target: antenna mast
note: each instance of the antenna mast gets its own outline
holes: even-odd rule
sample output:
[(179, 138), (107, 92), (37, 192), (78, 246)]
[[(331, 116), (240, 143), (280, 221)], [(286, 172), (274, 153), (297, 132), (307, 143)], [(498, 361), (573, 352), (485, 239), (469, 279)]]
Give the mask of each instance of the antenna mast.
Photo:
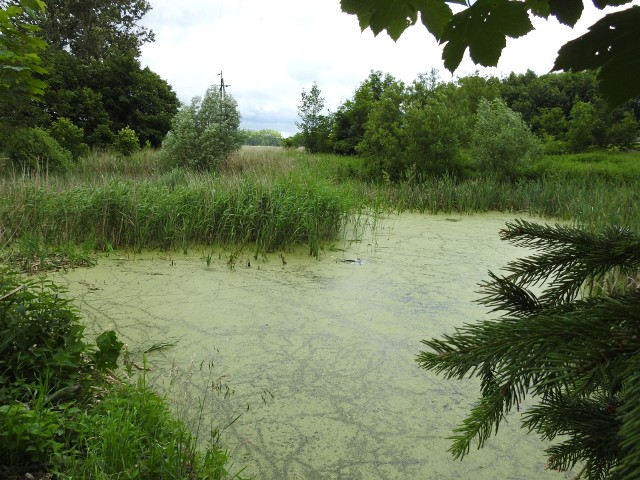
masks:
[(230, 87), (230, 85), (226, 85), (224, 82), (223, 76), (223, 72), (222, 71), (218, 74), (221, 78), (220, 83), (220, 96), (223, 97), (226, 93), (226, 87)]

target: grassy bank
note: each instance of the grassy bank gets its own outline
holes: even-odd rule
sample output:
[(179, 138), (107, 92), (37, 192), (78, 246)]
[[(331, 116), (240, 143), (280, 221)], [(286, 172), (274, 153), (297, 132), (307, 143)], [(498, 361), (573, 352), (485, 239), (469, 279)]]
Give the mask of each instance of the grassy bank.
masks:
[[(64, 298), (64, 291), (49, 281), (27, 279), (0, 268), (0, 380), (0, 478), (12, 479), (37, 478), (79, 479), (132, 479), (136, 478), (215, 479), (240, 478), (240, 472), (231, 474), (228, 453), (221, 445), (217, 429), (199, 419), (197, 431), (191, 431), (186, 424), (173, 416), (165, 399), (160, 397), (147, 385), (145, 373), (133, 375), (133, 368), (115, 371), (124, 346), (113, 331), (103, 332), (93, 344), (85, 339), (80, 319), (70, 302)], [(198, 448), (206, 442), (206, 449)]]
[[(542, 217), (572, 220), (588, 228), (614, 223), (639, 228), (637, 204), (640, 199), (639, 177), (630, 166), (625, 176), (594, 174), (592, 170), (576, 170), (571, 175), (569, 165), (577, 160), (561, 158), (541, 160), (540, 175), (510, 183), (488, 178), (459, 179), (448, 177), (418, 179), (408, 175), (401, 183), (363, 181), (358, 159), (265, 148), (242, 149), (232, 157), (216, 175), (175, 170), (162, 173), (153, 153), (145, 150), (132, 159), (96, 154), (80, 161), (73, 171), (63, 176), (6, 176), (0, 185), (0, 244), (7, 245), (21, 237), (40, 245), (81, 245), (101, 251), (119, 248), (157, 248), (165, 250), (186, 249), (191, 245), (230, 244), (250, 245), (257, 253), (285, 249), (294, 244), (308, 246), (310, 254), (317, 255), (323, 243), (335, 238), (348, 219), (367, 211), (376, 213), (405, 211), (469, 213), (491, 211), (520, 212)], [(633, 165), (634, 158), (612, 156), (617, 163), (598, 157), (606, 172), (608, 165)], [(554, 175), (548, 164), (558, 162), (558, 171)], [(591, 165), (585, 159), (579, 165)]]

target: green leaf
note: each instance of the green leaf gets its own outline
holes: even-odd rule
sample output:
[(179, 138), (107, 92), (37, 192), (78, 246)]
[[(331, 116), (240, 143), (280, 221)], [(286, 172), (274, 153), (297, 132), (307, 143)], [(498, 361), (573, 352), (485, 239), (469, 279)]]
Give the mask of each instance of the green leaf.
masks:
[(546, 18), (550, 15), (550, 9), (549, 0), (526, 0), (525, 2), (527, 6), (532, 12), (535, 15)]
[(341, 7), (344, 12), (357, 15), (358, 17), (361, 29), (371, 28), (374, 35), (378, 35), (381, 31), (386, 29), (388, 34), (396, 41), (408, 26), (415, 24), (417, 17), (417, 11), (410, 0), (405, 0), (394, 2), (389, 2), (385, 0), (341, 0)]
[(94, 355), (96, 366), (101, 370), (109, 368), (117, 368), (117, 360), (121, 352), (121, 350), (124, 344), (118, 340), (115, 331), (111, 330), (104, 332), (96, 338), (96, 344), (99, 350)]
[(606, 16), (591, 26), (588, 33), (568, 43), (561, 48), (556, 59), (553, 70), (565, 70), (570, 71), (593, 70), (599, 69), (598, 78), (601, 83), (601, 93), (610, 106), (616, 106), (628, 99), (640, 96), (640, 7), (634, 6), (626, 10), (610, 14)]
[(549, 0), (550, 14), (553, 15), (562, 23), (573, 27), (582, 15), (583, 8), (584, 8), (582, 0)]
[(506, 36), (516, 38), (526, 34), (533, 29), (528, 13), (527, 6), (524, 2), (514, 2), (507, 0), (479, 0), (470, 7), (454, 15), (443, 33), (442, 41), (447, 42), (443, 50), (443, 57), (446, 68), (452, 72), (458, 67), (468, 46), (471, 58), (476, 63), (485, 66), (496, 66), (503, 49), (506, 45)]
[(341, 0), (341, 7), (344, 12), (357, 15), (361, 29), (370, 28), (375, 36), (384, 30), (396, 41), (407, 28), (416, 23), (418, 11), (420, 12), (422, 23), (436, 39), (440, 39), (446, 26), (452, 17), (452, 12), (448, 4), (452, 3), (466, 5), (465, 0), (399, 0), (392, 2), (385, 0)]
[(440, 40), (447, 24), (450, 22), (453, 15), (451, 8), (442, 0), (422, 0), (420, 3), (421, 20), (429, 32), (438, 40)]

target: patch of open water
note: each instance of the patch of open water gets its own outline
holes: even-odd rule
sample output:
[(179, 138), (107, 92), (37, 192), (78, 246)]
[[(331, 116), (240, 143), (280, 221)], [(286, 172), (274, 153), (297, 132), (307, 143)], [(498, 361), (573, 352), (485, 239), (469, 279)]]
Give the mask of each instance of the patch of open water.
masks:
[[(239, 255), (233, 272), (216, 252), (209, 267), (204, 258), (207, 251), (180, 253), (112, 254), (100, 259), (97, 267), (57, 274), (59, 282), (66, 283), (92, 334), (114, 327), (135, 356), (156, 343), (177, 341), (176, 345), (147, 354), (153, 380), (166, 388), (171, 383), (172, 397), (184, 418), (192, 418), (203, 398), (202, 411), (223, 427), (240, 414), (240, 418), (223, 432), (223, 441), (229, 446), (237, 467), (248, 465), (243, 474), (269, 480), (364, 479), (551, 479), (570, 478), (546, 469), (542, 443), (521, 429), (515, 412), (481, 451), (473, 451), (462, 461), (454, 461), (447, 451), (451, 441), (447, 439), (471, 408), (479, 392), (476, 380), (448, 381), (418, 368), (414, 358), (422, 346), (419, 340), (453, 332), (454, 327), (486, 317), (486, 310), (474, 303), (479, 283), (487, 278), (487, 270), (498, 271), (507, 261), (528, 253), (499, 240), (498, 231), (515, 215), (491, 214), (464, 216), (405, 214), (380, 221), (374, 233), (355, 242), (348, 238), (337, 245), (341, 250), (327, 251), (316, 261), (302, 249), (256, 261), (250, 251)], [(211, 387), (223, 384), (235, 392), (227, 398), (210, 394)]]

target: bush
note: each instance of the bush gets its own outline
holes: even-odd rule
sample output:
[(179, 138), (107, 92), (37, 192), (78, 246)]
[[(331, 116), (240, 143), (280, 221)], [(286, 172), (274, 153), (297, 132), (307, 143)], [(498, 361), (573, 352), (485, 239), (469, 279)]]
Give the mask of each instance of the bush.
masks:
[(53, 138), (64, 148), (69, 151), (74, 159), (86, 156), (89, 152), (89, 147), (84, 141), (84, 130), (81, 128), (73, 124), (69, 119), (62, 117), (53, 122), (48, 131), (52, 138)]
[(490, 101), (482, 98), (475, 116), (475, 124), (471, 139), (471, 155), (480, 172), (495, 175), (502, 179), (514, 179), (521, 174), (534, 158), (538, 158), (541, 154), (541, 143), (522, 119), (521, 115), (507, 107), (502, 100), (498, 99)]
[(72, 385), (78, 380), (78, 373), (83, 363), (82, 354), (86, 347), (82, 340), (83, 327), (75, 310), (70, 307), (68, 300), (60, 298), (60, 291), (49, 281), (36, 282), (20, 280), (13, 274), (0, 272), (0, 337), (3, 341), (0, 345), (0, 403), (18, 400), (24, 402), (29, 401), (33, 387), (46, 379), (49, 389), (58, 390)]
[(6, 138), (5, 145), (5, 152), (12, 161), (15, 167), (28, 172), (32, 172), (40, 170), (63, 171), (67, 169), (71, 162), (72, 158), (71, 153), (63, 147), (45, 131), (39, 128), (19, 128)]
[(228, 157), (230, 153), (241, 148), (243, 137), (239, 129), (240, 123), (240, 115), (237, 109), (237, 104), (231, 95), (221, 96), (217, 87), (210, 87), (203, 98), (195, 97), (190, 106), (185, 107), (178, 112), (172, 122), (172, 128), (162, 144), (161, 157), (164, 163), (170, 167), (185, 167), (198, 170), (215, 170), (218, 164)]
[(125, 127), (118, 131), (113, 142), (113, 146), (115, 150), (123, 155), (128, 156), (134, 153), (139, 150), (140, 146), (138, 137), (135, 131), (129, 127)]

